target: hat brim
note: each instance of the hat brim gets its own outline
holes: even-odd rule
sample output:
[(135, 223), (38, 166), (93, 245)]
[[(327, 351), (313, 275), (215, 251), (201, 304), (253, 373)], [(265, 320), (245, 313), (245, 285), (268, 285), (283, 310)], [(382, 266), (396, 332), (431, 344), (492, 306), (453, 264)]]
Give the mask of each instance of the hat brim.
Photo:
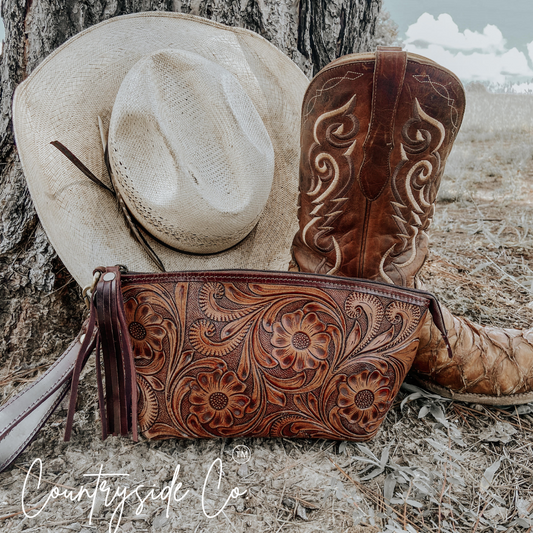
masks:
[(300, 111), (308, 80), (293, 62), (265, 39), (247, 30), (229, 27), (191, 15), (152, 12), (117, 17), (94, 26), (72, 38), (41, 63), (27, 80), (18, 86), (14, 99), (13, 120), (17, 146), (29, 189), (38, 214), (51, 243), (69, 271), (81, 286), (90, 284), (94, 267), (123, 264), (131, 271), (150, 272), (156, 270), (154, 263), (131, 236), (112, 196), (89, 180), (49, 143), (57, 140), (64, 144), (101, 180), (108, 184), (98, 123), (99, 115), (107, 128), (116, 94), (123, 79), (132, 66), (145, 55), (161, 49), (175, 48), (194, 52), (220, 64), (237, 78), (253, 102), (270, 136), (275, 154), (275, 171), (271, 194), (257, 225), (245, 239), (230, 249), (213, 255), (195, 255), (178, 252), (148, 237), (150, 243), (168, 271), (238, 268), (265, 270), (287, 270), (293, 236), (298, 228), (297, 211)]

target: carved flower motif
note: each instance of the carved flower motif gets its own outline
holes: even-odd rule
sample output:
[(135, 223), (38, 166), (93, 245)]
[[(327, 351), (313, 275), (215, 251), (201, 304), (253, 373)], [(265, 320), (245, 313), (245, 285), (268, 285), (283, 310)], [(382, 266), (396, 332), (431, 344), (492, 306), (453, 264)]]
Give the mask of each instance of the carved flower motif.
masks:
[(208, 423), (212, 428), (229, 427), (234, 423), (234, 417), (241, 418), (245, 415), (245, 410), (250, 402), (250, 398), (242, 393), (246, 388), (245, 384), (241, 382), (233, 371), (225, 372), (219, 369), (212, 372), (199, 373), (192, 385), (189, 398), (191, 412), (197, 415), (202, 423)]
[(272, 356), (278, 361), (282, 369), (292, 367), (295, 371), (299, 372), (307, 368), (314, 369), (319, 366), (320, 361), (327, 358), (328, 348), (331, 337), (326, 331), (326, 325), (320, 321), (317, 315), (312, 312), (304, 315), (303, 311), (299, 310), (293, 313), (288, 313), (282, 316), (281, 321), (273, 323), (273, 334), (270, 343), (275, 347), (272, 352)]
[(384, 375), (377, 369), (373, 370), (365, 369), (359, 373), (351, 375), (346, 382), (341, 383), (338, 388), (339, 393), (337, 401), (340, 415), (344, 417), (351, 424), (355, 423), (371, 432), (378, 424), (390, 406), (392, 398), (391, 389), (389, 386), (390, 378)]
[(129, 324), (128, 330), (133, 343), (133, 350), (135, 359), (148, 360), (152, 360), (154, 351), (160, 353), (163, 349), (163, 340), (167, 334), (166, 330), (163, 324), (165, 319), (155, 311), (150, 304), (144, 303), (139, 304), (135, 299), (130, 299), (125, 304), (126, 316), (134, 318)]

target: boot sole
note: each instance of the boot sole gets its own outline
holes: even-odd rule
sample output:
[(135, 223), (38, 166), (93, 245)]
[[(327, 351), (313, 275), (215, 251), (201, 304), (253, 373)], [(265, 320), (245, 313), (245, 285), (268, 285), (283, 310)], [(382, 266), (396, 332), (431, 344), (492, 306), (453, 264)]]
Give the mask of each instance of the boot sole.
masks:
[(498, 396), (470, 393), (459, 393), (438, 385), (410, 373), (409, 378), (423, 388), (447, 398), (458, 401), (487, 405), (500, 406), (519, 405), (533, 402), (533, 392), (518, 394), (513, 394), (502, 396)]

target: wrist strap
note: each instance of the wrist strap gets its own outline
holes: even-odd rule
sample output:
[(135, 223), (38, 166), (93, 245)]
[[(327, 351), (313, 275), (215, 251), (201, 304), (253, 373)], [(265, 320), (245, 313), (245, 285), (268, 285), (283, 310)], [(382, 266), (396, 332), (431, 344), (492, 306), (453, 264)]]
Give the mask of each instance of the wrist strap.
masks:
[(84, 365), (95, 344), (94, 325), (92, 335), (88, 333), (89, 319), (84, 324), (79, 334), (62, 355), (47, 371), (34, 382), (8, 401), (0, 410), (0, 472), (10, 465), (28, 445), (54, 411), (69, 390), (73, 371), (77, 360), (81, 360)]

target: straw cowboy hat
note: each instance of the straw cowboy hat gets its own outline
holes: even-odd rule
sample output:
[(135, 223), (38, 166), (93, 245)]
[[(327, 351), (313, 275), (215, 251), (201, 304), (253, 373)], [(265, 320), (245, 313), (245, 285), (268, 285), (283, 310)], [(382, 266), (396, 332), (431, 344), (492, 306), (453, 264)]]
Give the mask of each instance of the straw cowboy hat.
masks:
[[(290, 59), (257, 34), (195, 17), (171, 13), (144, 13), (113, 18), (78, 34), (53, 53), (17, 88), (14, 101), (14, 128), (22, 165), (34, 204), (49, 239), (69, 271), (82, 286), (89, 283), (95, 266), (124, 264), (132, 271), (155, 271), (157, 257), (167, 270), (243, 268), (286, 271), (292, 237), (297, 227), (297, 207), (300, 107), (309, 80)], [(64, 154), (73, 154), (109, 191), (88, 179)], [(134, 230), (149, 247), (145, 249), (132, 237), (127, 218), (134, 219)], [(65, 147), (62, 154), (56, 147)]]

